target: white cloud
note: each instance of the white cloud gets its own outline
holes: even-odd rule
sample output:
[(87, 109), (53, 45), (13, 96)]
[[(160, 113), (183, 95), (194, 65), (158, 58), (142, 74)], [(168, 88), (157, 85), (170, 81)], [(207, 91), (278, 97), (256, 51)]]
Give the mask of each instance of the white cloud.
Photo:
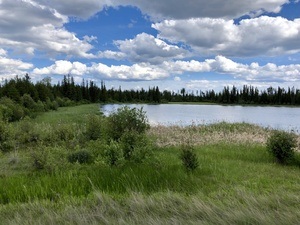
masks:
[[(24, 75), (28, 70), (33, 68), (33, 64), (24, 62), (20, 60), (14, 59), (12, 59), (5, 57), (5, 54), (0, 55), (0, 73), (1, 79), (9, 79), (14, 77), (17, 75)], [(1, 52), (3, 53), (0, 48), (0, 54)]]
[(72, 62), (64, 60), (58, 60), (60, 61), (56, 61), (55, 64), (52, 65), (48, 67), (40, 68), (42, 69), (36, 68), (33, 70), (33, 74), (38, 75), (65, 75), (69, 74), (74, 75), (81, 76), (86, 73), (87, 69), (87, 67), (85, 64), (78, 62)]
[[(157, 64), (170, 59), (180, 59), (184, 58), (189, 54), (187, 50), (181, 48), (175, 45), (171, 45), (149, 34), (142, 33), (137, 35), (134, 39), (120, 40), (114, 42), (120, 51), (120, 54), (114, 53), (117, 58), (122, 56), (130, 61), (135, 62), (149, 62), (155, 64)], [(111, 51), (106, 53), (112, 53)]]
[(107, 51), (98, 52), (97, 57), (100, 58), (105, 58), (109, 59), (122, 60), (126, 58), (126, 54), (121, 52), (117, 52), (109, 50), (105, 50)]
[(103, 9), (106, 5), (110, 4), (110, 0), (50, 0), (52, 1), (46, 0), (35, 0), (38, 2), (43, 5), (56, 9), (59, 12), (64, 15), (85, 19), (87, 19)]
[(7, 55), (7, 51), (3, 49), (0, 48), (0, 56), (6, 56)]
[(10, 49), (17, 52), (33, 55), (36, 50), (51, 55), (60, 54), (64, 54), (68, 56), (72, 56), (88, 58), (95, 57), (88, 52), (92, 49), (92, 45), (88, 43), (93, 37), (88, 40), (86, 38), (83, 40), (78, 39), (75, 34), (64, 29), (63, 25), (68, 21), (68, 17), (61, 14), (54, 9), (45, 6), (37, 3), (36, 1), (30, 0), (23, 1), (21, 0), (2, 0), (0, 3), (0, 47), (6, 49)]
[(85, 74), (99, 80), (103, 79), (120, 80), (125, 80), (129, 81), (136, 80), (159, 80), (168, 78), (176, 75), (174, 80), (179, 80), (179, 75), (190, 73), (206, 73), (210, 72), (222, 74), (228, 74), (237, 79), (247, 81), (275, 81), (287, 82), (300, 81), (300, 64), (294, 64), (277, 66), (277, 65), (269, 63), (265, 65), (259, 65), (258, 63), (254, 62), (249, 65), (235, 62), (234, 61), (223, 56), (217, 56), (213, 59), (208, 59), (202, 62), (194, 60), (188, 61), (166, 61), (159, 65), (155, 65), (148, 63), (138, 63), (130, 66), (126, 65), (114, 65), (108, 66), (101, 63), (95, 63), (90, 66), (77, 62), (72, 63), (68, 61), (57, 61), (52, 65), (48, 67), (34, 69), (33, 73), (37, 75), (64, 75), (68, 74), (75, 75), (81, 75)]
[(108, 66), (104, 64), (100, 63), (96, 64), (93, 64), (91, 68), (88, 69), (90, 74), (92, 74), (100, 79), (103, 78), (109, 79), (126, 80), (130, 81), (131, 80), (154, 80), (167, 78), (169, 75), (168, 71), (166, 71), (157, 66), (152, 65), (148, 63), (133, 64), (132, 66), (123, 65), (117, 66)]
[(85, 58), (92, 58), (95, 56), (88, 52), (94, 47), (87, 42), (79, 39), (78, 39), (75, 34), (68, 31), (63, 28), (57, 28), (50, 24), (46, 25), (37, 27), (32, 27), (30, 30), (30, 34), (34, 36), (31, 41), (36, 41), (26, 44), (31, 44), (33, 48), (38, 48), (36, 49), (42, 50), (50, 54), (65, 54), (69, 56), (77, 56)]
[(213, 72), (223, 74), (229, 74), (236, 78), (242, 79), (250, 81), (269, 81), (276, 80), (284, 82), (300, 81), (300, 64), (294, 64), (277, 66), (277, 65), (271, 63), (261, 66), (257, 63), (251, 63), (250, 65), (238, 63), (231, 60), (223, 56), (216, 56), (215, 59), (208, 59), (203, 62), (193, 61), (178, 61), (174, 62), (164, 63), (165, 70), (171, 70), (173, 73), (182, 74), (186, 72), (202, 73), (205, 72)]
[(181, 81), (181, 78), (177, 76), (175, 78), (174, 76), (174, 81)]
[(201, 55), (212, 55), (239, 56), (276, 55), (295, 53), (300, 52), (300, 19), (296, 19), (291, 21), (281, 17), (274, 17), (263, 16), (258, 18), (241, 20), (240, 24), (234, 24), (234, 20), (203, 18), (183, 20), (166, 20), (152, 25), (152, 27), (159, 31), (158, 37), (172, 42), (174, 43), (183, 42), (190, 46)]

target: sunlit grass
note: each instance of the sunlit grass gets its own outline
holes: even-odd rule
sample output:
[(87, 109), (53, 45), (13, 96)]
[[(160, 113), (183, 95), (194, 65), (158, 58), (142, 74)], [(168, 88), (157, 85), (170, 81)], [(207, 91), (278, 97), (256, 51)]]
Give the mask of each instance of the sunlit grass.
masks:
[(84, 122), (86, 118), (85, 116), (91, 114), (100, 114), (100, 104), (87, 104), (83, 105), (66, 107), (61, 107), (56, 111), (46, 112), (37, 116), (38, 117), (34, 119), (34, 122), (41, 123), (48, 123), (52, 124), (65, 122), (64, 123), (72, 122), (70, 123), (80, 123)]
[[(57, 111), (46, 113), (36, 118), (31, 125), (24, 122), (14, 124), (15, 129), (22, 129), (17, 135), (22, 137), (19, 141), (35, 135), (39, 138), (36, 143), (24, 144), (17, 143), (14, 151), (0, 154), (0, 224), (297, 224), (300, 219), (299, 175), (300, 169), (297, 164), (286, 166), (278, 165), (266, 150), (265, 143), (271, 130), (244, 123), (233, 124), (219, 123), (205, 126), (171, 127), (157, 126), (150, 129), (148, 133), (155, 143), (152, 156), (143, 163), (124, 162), (117, 166), (111, 167), (105, 164), (101, 155), (101, 141), (87, 143), (77, 140), (82, 132), (87, 114), (99, 113), (99, 104), (74, 107), (61, 108)], [(180, 146), (185, 143), (193, 145), (199, 161), (199, 167), (194, 172), (186, 173), (179, 158)], [(89, 151), (95, 158), (94, 163), (88, 164), (69, 163), (67, 157), (70, 153), (82, 149)], [(39, 170), (33, 166), (32, 153), (46, 154), (47, 162), (44, 169)], [(60, 137), (59, 132), (70, 136), (66, 144)], [(299, 160), (299, 153), (295, 156)]]

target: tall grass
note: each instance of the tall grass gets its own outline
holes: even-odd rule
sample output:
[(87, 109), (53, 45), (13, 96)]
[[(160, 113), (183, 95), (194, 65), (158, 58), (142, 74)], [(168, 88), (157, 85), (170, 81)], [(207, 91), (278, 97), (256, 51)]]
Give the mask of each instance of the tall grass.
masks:
[[(87, 140), (86, 135), (86, 114), (98, 112), (98, 105), (85, 105), (71, 108), (60, 108), (58, 112), (46, 113), (29, 122), (25, 121), (10, 125), (14, 139), (15, 148), (10, 152), (0, 152), (0, 224), (296, 224), (300, 219), (300, 199), (298, 195), (300, 179), (298, 165), (284, 166), (276, 164), (266, 150), (265, 143), (271, 131), (256, 126), (243, 123), (239, 124), (220, 123), (206, 126), (173, 127), (153, 126), (147, 133), (155, 142), (151, 157), (139, 164), (129, 160), (124, 160), (119, 164), (112, 167), (106, 164), (102, 154), (107, 143), (104, 135), (93, 136), (95, 140)], [(187, 143), (192, 145), (200, 166), (192, 173), (186, 173), (180, 158), (180, 146)], [(82, 150), (92, 156), (94, 163), (88, 164), (68, 163), (68, 155)], [(35, 168), (32, 159), (45, 159), (43, 169)], [(295, 157), (299, 159), (299, 153)]]
[(88, 165), (70, 164), (52, 171), (37, 171), (24, 174), (18, 174), (11, 176), (2, 177), (0, 180), (0, 203), (3, 204), (25, 202), (29, 202), (33, 200), (50, 200), (64, 196), (85, 197), (95, 191), (99, 191), (115, 195), (120, 195), (125, 196), (132, 192), (137, 192), (147, 194), (169, 191), (189, 195), (200, 193), (207, 195), (218, 193), (232, 194), (236, 187), (240, 187), (247, 191), (255, 193), (268, 192), (280, 193), (282, 190), (293, 193), (298, 187), (300, 180), (298, 167), (285, 167), (277, 166), (262, 146), (216, 144), (218, 145), (209, 145), (196, 148), (195, 151), (199, 159), (199, 163), (200, 167), (191, 174), (186, 174), (184, 169), (178, 156), (180, 152), (179, 148), (159, 149), (155, 153), (158, 159), (155, 161), (142, 164), (126, 163), (118, 167), (112, 168), (106, 165), (99, 163)]
[(87, 104), (85, 105), (74, 106), (66, 107), (61, 107), (56, 111), (54, 111), (46, 112), (37, 116), (38, 117), (34, 119), (35, 122), (40, 123), (56, 124), (57, 123), (81, 123), (85, 122), (86, 118), (86, 115), (93, 114), (100, 114), (100, 105), (98, 104)]
[(189, 196), (182, 195), (172, 192), (157, 193), (149, 196), (134, 192), (130, 193), (125, 199), (113, 197), (103, 192), (94, 192), (88, 199), (84, 200), (76, 198), (69, 198), (62, 201), (55, 202), (51, 201), (44, 201), (15, 205), (10, 205), (0, 206), (0, 213), (1, 223), (6, 224), (68, 224), (221, 224), (276, 224), (298, 224), (300, 219), (299, 202), (300, 200), (298, 194), (264, 194), (256, 195), (246, 192), (242, 189), (236, 188), (234, 196), (217, 196), (207, 197), (199, 195)]

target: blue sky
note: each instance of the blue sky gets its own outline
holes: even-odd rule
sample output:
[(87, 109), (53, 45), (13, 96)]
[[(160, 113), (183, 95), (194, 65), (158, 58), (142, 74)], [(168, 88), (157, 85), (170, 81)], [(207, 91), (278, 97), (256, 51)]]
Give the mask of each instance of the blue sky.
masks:
[(51, 77), (53, 83), (59, 82), (64, 75), (71, 74), (79, 84), (84, 79), (93, 80), (99, 84), (103, 79), (108, 88), (120, 86), (124, 89), (134, 89), (158, 86), (162, 90), (171, 90), (175, 91), (185, 88), (189, 90), (204, 90), (211, 89), (220, 90), (226, 85), (241, 87), (246, 84), (256, 86), (261, 89), (273, 86), (300, 88), (300, 0), (255, 0), (251, 1), (229, 0), (215, 0), (211, 1), (197, 0), (154, 0), (150, 1), (146, 0), (51, 0), (0, 0), (0, 74), (1, 80), (29, 73), (33, 81), (38, 81), (46, 77)]

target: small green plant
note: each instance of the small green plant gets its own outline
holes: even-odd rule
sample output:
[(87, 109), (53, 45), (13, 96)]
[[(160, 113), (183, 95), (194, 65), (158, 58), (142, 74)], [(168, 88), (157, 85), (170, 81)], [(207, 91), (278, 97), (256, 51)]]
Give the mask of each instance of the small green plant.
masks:
[(48, 162), (49, 152), (47, 151), (43, 148), (39, 149), (41, 150), (34, 151), (32, 152), (31, 157), (33, 161), (32, 164), (33, 168), (37, 170), (42, 170), (47, 168), (48, 164)]
[(280, 164), (286, 164), (292, 160), (294, 159), (295, 149), (297, 145), (296, 137), (295, 134), (282, 131), (274, 131), (268, 139), (267, 142), (267, 148), (268, 152), (274, 156)]
[(182, 164), (186, 170), (187, 172), (191, 172), (198, 168), (199, 167), (199, 163), (198, 158), (195, 152), (194, 151), (193, 147), (190, 145), (182, 145), (181, 147), (181, 151), (180, 158), (182, 162)]
[(68, 160), (70, 163), (74, 163), (78, 162), (80, 164), (87, 164), (92, 163), (93, 159), (92, 160), (92, 156), (88, 151), (84, 150), (80, 150), (78, 151), (77, 151), (73, 153), (72, 153), (68, 156)]
[(111, 140), (109, 145), (106, 146), (105, 150), (103, 155), (106, 163), (111, 166), (116, 166), (122, 159), (122, 150), (118, 142)]
[(14, 149), (15, 147), (14, 139), (13, 136), (13, 132), (12, 128), (10, 124), (6, 122), (0, 121), (0, 150), (3, 152), (8, 152)]
[(89, 115), (87, 119), (86, 130), (85, 134), (88, 140), (95, 140), (99, 139), (102, 135), (102, 127), (103, 121), (102, 117), (101, 117), (97, 115)]

